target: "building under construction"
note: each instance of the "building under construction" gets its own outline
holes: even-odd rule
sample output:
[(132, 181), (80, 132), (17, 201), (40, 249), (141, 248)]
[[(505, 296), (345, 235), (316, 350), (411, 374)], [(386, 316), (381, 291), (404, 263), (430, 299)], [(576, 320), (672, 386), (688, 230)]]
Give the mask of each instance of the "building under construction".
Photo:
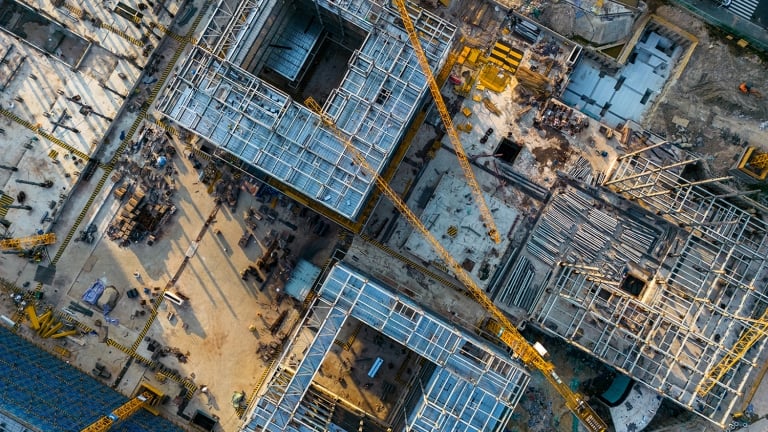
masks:
[(768, 227), (760, 215), (767, 209), (740, 193), (727, 189), (721, 182), (727, 178), (706, 179), (697, 168), (698, 157), (659, 140), (654, 144), (644, 136), (633, 136), (635, 151), (622, 156), (600, 188), (569, 180), (563, 181), (542, 214), (517, 262), (511, 265), (506, 281), (495, 288), (495, 300), (509, 309), (523, 308), (536, 326), (563, 339), (690, 410), (720, 425), (727, 425), (734, 413), (742, 411), (741, 401), (758, 383), (759, 366), (765, 361), (764, 315), (768, 306), (767, 282)]
[[(79, 431), (84, 429), (102, 416), (106, 416), (125, 403), (129, 399), (102, 383), (20, 337), (4, 327), (0, 326), (0, 395), (0, 430), (12, 432), (33, 431), (39, 432), (56, 431)], [(110, 431), (130, 431), (175, 432), (183, 430), (164, 418), (156, 416), (145, 410), (139, 410), (135, 414), (112, 427)]]
[[(426, 81), (396, 10), (386, 2), (365, 0), (268, 2), (223, 0), (218, 3), (200, 39), (168, 86), (159, 108), (173, 120), (215, 146), (212, 153), (262, 179), (271, 179), (278, 188), (316, 202), (347, 219), (356, 219), (373, 185), (333, 134), (320, 126), (319, 116), (302, 104), (307, 97), (316, 98), (343, 132), (354, 137), (354, 145), (380, 173), (388, 164), (426, 93)], [(453, 25), (423, 10), (411, 9), (412, 17), (432, 69), (437, 71), (445, 62), (455, 30)]]
[[(498, 430), (506, 424), (529, 381), (528, 372), (505, 353), (426, 310), (410, 299), (389, 289), (346, 264), (338, 264), (331, 268), (301, 325), (296, 328), (267, 388), (248, 415), (243, 431), (361, 430), (372, 431), (403, 430), (417, 431), (450, 430), (483, 431)], [(346, 350), (337, 347), (345, 329), (352, 322), (357, 323), (345, 349), (351, 353), (348, 361), (339, 355)], [(373, 398), (381, 399), (374, 410), (365, 409), (351, 394), (359, 386), (365, 393), (360, 402)], [(349, 348), (353, 340), (363, 338), (366, 331), (374, 342)], [(355, 368), (361, 371), (362, 380), (355, 379)], [(329, 373), (339, 374), (338, 379), (327, 380)], [(376, 376), (389, 374), (394, 376), (382, 379)]]

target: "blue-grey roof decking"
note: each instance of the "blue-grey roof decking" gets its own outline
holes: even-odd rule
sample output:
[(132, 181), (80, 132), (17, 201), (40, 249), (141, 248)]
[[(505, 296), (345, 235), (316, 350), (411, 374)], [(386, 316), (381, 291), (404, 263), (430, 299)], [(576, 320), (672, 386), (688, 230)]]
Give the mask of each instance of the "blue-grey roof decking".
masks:
[[(0, 326), (0, 411), (31, 428), (43, 432), (73, 432), (80, 431), (100, 417), (108, 414), (129, 399), (97, 380)], [(155, 416), (143, 409), (131, 417), (116, 424), (110, 431), (141, 432), (179, 432), (183, 430), (167, 420)]]
[[(201, 136), (214, 145), (348, 219), (356, 218), (373, 186), (371, 177), (365, 174), (335, 135), (320, 123), (317, 115), (285, 93), (240, 67), (273, 10), (281, 6), (270, 0), (244, 0), (235, 7), (222, 0), (214, 11), (199, 44), (195, 46), (167, 87), (159, 106), (161, 111), (185, 128)], [(354, 0), (342, 2), (328, 2), (317, 0), (317, 7), (327, 10), (367, 33), (360, 48), (353, 52), (340, 86), (331, 92), (323, 108), (377, 172), (381, 172), (389, 161), (427, 92), (426, 80), (404, 30), (397, 22), (399, 15), (388, 3), (377, 0)], [(426, 11), (413, 8), (412, 17), (433, 71), (437, 71), (445, 61), (456, 29), (452, 24)], [(300, 75), (302, 55), (290, 59), (291, 65), (277, 66), (274, 46), (268, 52), (266, 60), (270, 67), (289, 76)], [(296, 41), (299, 46), (286, 52), (307, 54), (315, 44), (318, 34)], [(293, 37), (275, 37), (273, 45), (291, 47)]]
[(580, 111), (613, 127), (624, 123), (628, 120), (641, 121), (646, 110), (653, 105), (654, 100), (661, 92), (668, 78), (672, 75), (675, 64), (685, 50), (683, 46), (677, 46), (673, 49), (668, 48), (674, 44), (670, 39), (647, 29), (647, 36), (634, 46), (632, 59), (612, 76), (604, 73), (597, 62), (583, 56), (571, 74), (569, 83), (563, 94), (563, 101), (571, 106), (577, 107)]
[[(299, 333), (312, 326), (314, 337), (291, 377), (287, 378), (278, 374), (249, 416), (243, 431), (301, 431), (313, 429), (294, 414), (298, 411), (304, 395), (347, 318), (353, 317), (399, 343), (437, 366), (425, 387), (423, 396), (407, 416), (407, 429), (415, 431), (490, 431), (507, 421), (528, 383), (529, 376), (522, 366), (468, 332), (460, 329), (425, 310), (413, 301), (395, 293), (345, 264), (338, 264), (333, 267), (321, 288), (310, 315), (305, 318), (305, 326), (299, 327), (291, 340), (296, 341)], [(284, 356), (293, 351), (290, 347), (284, 351)]]

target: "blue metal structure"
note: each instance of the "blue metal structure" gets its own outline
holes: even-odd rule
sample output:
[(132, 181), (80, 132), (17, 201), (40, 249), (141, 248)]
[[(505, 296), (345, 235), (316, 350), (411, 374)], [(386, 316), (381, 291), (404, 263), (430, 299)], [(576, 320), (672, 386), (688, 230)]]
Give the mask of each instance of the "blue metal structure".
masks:
[[(347, 319), (354, 318), (407, 348), (432, 364), (432, 372), (422, 380), (414, 402), (408, 404), (405, 428), (412, 431), (459, 431), (478, 432), (502, 430), (527, 385), (530, 378), (523, 366), (472, 334), (441, 319), (406, 297), (393, 292), (343, 263), (334, 266), (319, 291), (314, 305), (292, 339), (295, 344), (304, 336), (311, 335), (311, 342), (298, 362), (292, 375), (276, 374), (265, 394), (260, 398), (242, 431), (306, 431), (323, 429), (344, 430), (332, 423), (332, 409), (326, 417), (317, 413), (324, 412), (305, 398), (315, 376)], [(292, 349), (288, 348), (279, 363), (283, 364)]]
[[(109, 413), (126, 402), (127, 398), (104, 384), (20, 337), (4, 327), (0, 327), (0, 414), (7, 430), (14, 430), (12, 422), (18, 423), (28, 430), (44, 432), (78, 432), (100, 417)], [(180, 432), (184, 430), (165, 419), (153, 415), (142, 409), (130, 418), (115, 425), (111, 430), (117, 432)]]

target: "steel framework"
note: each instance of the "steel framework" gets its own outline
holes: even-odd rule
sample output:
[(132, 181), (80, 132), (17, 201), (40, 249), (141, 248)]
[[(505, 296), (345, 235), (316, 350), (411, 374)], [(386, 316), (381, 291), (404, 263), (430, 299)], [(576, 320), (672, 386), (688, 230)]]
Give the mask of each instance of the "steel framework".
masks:
[[(544, 296), (534, 315), (541, 328), (561, 337), (717, 424), (725, 425), (757, 372), (757, 365), (765, 359), (764, 318), (768, 303), (765, 281), (768, 276), (768, 225), (745, 209), (762, 207), (739, 193), (728, 193), (719, 183), (726, 178), (694, 180), (683, 177), (683, 168), (696, 160), (689, 154), (665, 147), (668, 143), (660, 142), (621, 157), (614, 171), (604, 184), (650, 211), (634, 210), (629, 216), (650, 226), (664, 227), (667, 220), (673, 228), (624, 237), (626, 217), (615, 216), (608, 226), (603, 216), (580, 222), (567, 219), (569, 213), (556, 197), (534, 231), (540, 237), (534, 251), (552, 261), (565, 260), (568, 264), (557, 269), (551, 286), (552, 294)], [(646, 241), (650, 233), (655, 247), (638, 255), (632, 254), (619, 260), (613, 243), (605, 244), (595, 236), (578, 236), (586, 223), (607, 225), (613, 234), (604, 233), (604, 239), (615, 240), (624, 247)], [(646, 286), (639, 295), (633, 295), (623, 288), (624, 275), (615, 271), (617, 262), (634, 263)], [(585, 253), (595, 253), (586, 261), (602, 270), (612, 268), (606, 278), (585, 270), (577, 259)], [(575, 226), (577, 236), (564, 237), (562, 248), (552, 248), (550, 237)], [(602, 200), (594, 198), (581, 204), (584, 213)], [(591, 246), (595, 241), (602, 245), (596, 253)], [(572, 256), (569, 248), (584, 249)]]
[[(321, 205), (347, 219), (354, 220), (362, 209), (372, 188), (371, 179), (363, 173), (332, 135), (318, 126), (316, 115), (291, 99), (286, 92), (256, 77), (251, 70), (269, 58), (269, 46), (290, 16), (291, 4), (277, 3), (273, 0), (236, 2), (220, 0), (201, 38), (166, 88), (159, 104), (160, 110), (183, 127), (199, 135), (229, 155), (225, 160), (235, 159), (251, 166), (285, 186), (299, 192), (308, 201)], [(345, 132), (356, 137), (355, 144), (377, 171), (384, 169), (427, 92), (427, 83), (413, 49), (401, 42), (408, 36), (398, 22), (398, 12), (382, 1), (354, 0), (342, 2), (316, 1), (315, 7), (322, 23), (331, 15), (367, 33), (361, 46), (352, 55), (339, 88), (333, 89), (325, 104), (328, 113)], [(422, 45), (431, 67), (437, 70), (446, 59), (456, 28), (428, 11), (414, 10), (414, 26), (423, 36)]]
[(336, 264), (321, 287), (309, 314), (290, 339), (295, 346), (308, 347), (302, 358), (296, 360), (293, 349), (286, 349), (279, 363), (281, 372), (277, 372), (263, 396), (259, 399), (243, 431), (297, 431), (301, 426), (321, 429), (330, 427), (330, 414), (324, 404), (305, 400), (306, 392), (345, 319), (352, 317), (380, 332), (437, 366), (429, 377), (425, 377), (420, 399), (405, 419), (407, 429), (416, 431), (449, 430), (489, 431), (507, 421), (529, 381), (529, 376), (522, 366), (512, 361), (505, 355), (475, 337), (428, 313), (414, 302), (391, 291), (344, 264)]

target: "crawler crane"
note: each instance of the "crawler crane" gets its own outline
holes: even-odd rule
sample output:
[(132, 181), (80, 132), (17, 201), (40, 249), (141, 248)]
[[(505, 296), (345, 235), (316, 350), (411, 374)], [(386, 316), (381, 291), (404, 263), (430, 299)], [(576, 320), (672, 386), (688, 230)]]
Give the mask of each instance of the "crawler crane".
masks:
[(410, 41), (426, 79), (437, 109), (439, 113), (458, 159), (477, 206), (489, 235), (496, 244), (500, 243), (501, 238), (480, 187), (475, 177), (469, 160), (464, 150), (449, 112), (442, 97), (439, 86), (431, 71), (428, 60), (419, 40), (418, 35), (409, 14), (404, 0), (393, 0), (399, 12)]
[(364, 157), (354, 146), (346, 135), (336, 125), (334, 120), (322, 111), (322, 107), (311, 97), (305, 101), (307, 107), (318, 114), (321, 122), (329, 129), (352, 155), (354, 159), (367, 174), (371, 176), (382, 193), (386, 195), (404, 218), (427, 240), (442, 259), (466, 288), (471, 296), (498, 322), (502, 329), (496, 334), (525, 365), (541, 372), (550, 383), (564, 398), (567, 406), (590, 432), (605, 432), (608, 428), (587, 403), (581, 395), (572, 391), (562, 380), (554, 370), (554, 365), (544, 357), (545, 351), (536, 348), (529, 343), (496, 305), (487, 297), (485, 293), (449, 252), (443, 247), (421, 221), (389, 185), (371, 166)]

